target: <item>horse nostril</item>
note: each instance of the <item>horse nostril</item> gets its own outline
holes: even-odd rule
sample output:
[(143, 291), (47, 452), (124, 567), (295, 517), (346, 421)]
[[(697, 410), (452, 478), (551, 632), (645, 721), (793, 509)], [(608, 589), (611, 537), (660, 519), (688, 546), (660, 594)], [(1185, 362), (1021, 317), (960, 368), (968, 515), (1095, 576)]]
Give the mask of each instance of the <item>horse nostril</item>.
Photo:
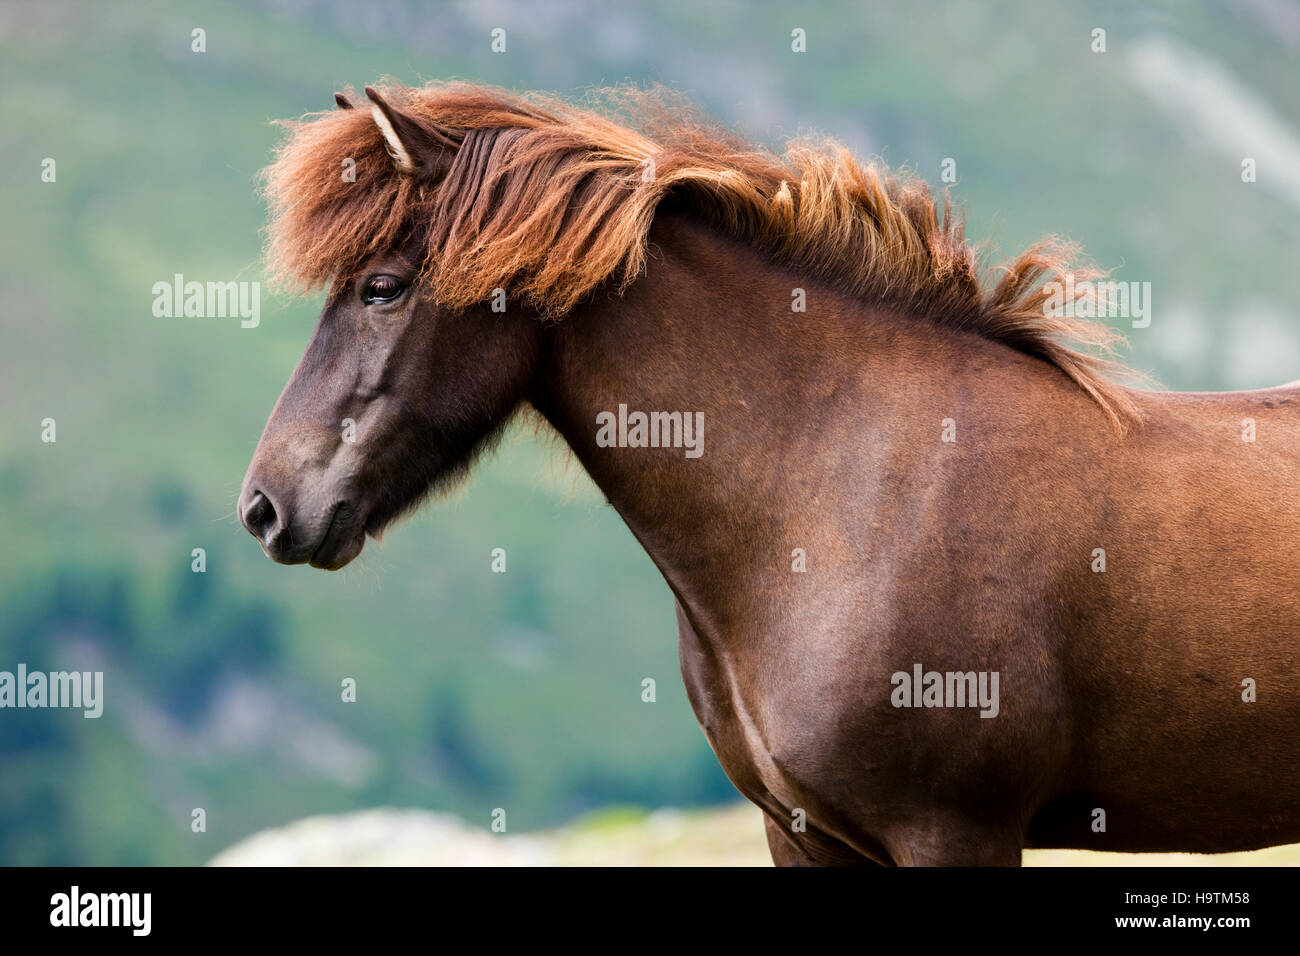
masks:
[(274, 507), (269, 499), (261, 491), (256, 491), (250, 499), (242, 517), (243, 525), (256, 537), (265, 544), (268, 540), (271, 531), (275, 528), (277, 521), (277, 515)]

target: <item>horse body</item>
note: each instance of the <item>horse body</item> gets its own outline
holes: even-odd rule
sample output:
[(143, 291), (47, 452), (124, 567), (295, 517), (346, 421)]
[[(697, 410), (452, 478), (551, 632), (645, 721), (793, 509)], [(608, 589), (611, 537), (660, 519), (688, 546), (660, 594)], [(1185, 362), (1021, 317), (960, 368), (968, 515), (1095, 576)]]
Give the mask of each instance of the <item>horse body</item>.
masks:
[[(560, 431), (660, 568), (677, 598), (682, 669), (696, 714), (729, 776), (770, 817), (774, 852), (819, 862), (1015, 862), (1024, 845), (1129, 850), (1238, 850), (1300, 839), (1294, 818), (1300, 713), (1294, 694), (1300, 569), (1286, 545), (1300, 530), (1300, 510), (1289, 493), (1300, 470), (1300, 389), (1218, 395), (1142, 394), (1143, 427), (1120, 438), (1093, 402), (1054, 368), (993, 342), (967, 341), (907, 318), (875, 314), (825, 288), (809, 288), (809, 314), (795, 317), (779, 308), (805, 279), (774, 269), (748, 249), (686, 219), (663, 218), (650, 233), (657, 253), (643, 278), (618, 301), (587, 305), (557, 330), (534, 402)], [(702, 408), (708, 451), (694, 461), (668, 449), (598, 448), (592, 441), (594, 416), (621, 401), (638, 408)], [(903, 710), (892, 706), (890, 676), (920, 663), (927, 671), (999, 671), (1002, 711), (989, 721), (971, 709)], [(1242, 441), (1242, 419), (1254, 418), (1260, 439)], [(1244, 679), (1258, 683), (1260, 700), (1242, 700)], [(807, 571), (791, 571), (795, 548), (805, 551)], [(941, 441), (943, 420), (955, 422), (955, 441)], [(806, 832), (791, 830), (797, 809), (807, 813)], [(1105, 571), (1093, 571), (1098, 547), (1106, 552)], [(1105, 811), (1105, 831), (1093, 830), (1097, 808)]]
[[(300, 126), (272, 169), (273, 259), (307, 283), (333, 279), (318, 330), (271, 416), (240, 493), (240, 517), (273, 559), (336, 570), (426, 493), (462, 473), (521, 406), (530, 404), (558, 431), (658, 566), (676, 599), (682, 671), (692, 706), (726, 773), (763, 810), (774, 860), (787, 864), (1018, 864), (1023, 847), (1222, 851), (1300, 840), (1300, 699), (1295, 662), (1300, 624), (1299, 387), (1217, 395), (1140, 392), (1104, 382), (1092, 360), (1057, 343), (1057, 333), (1098, 340), (1100, 329), (1047, 316), (1030, 287), (1066, 266), (1039, 246), (1019, 257), (992, 291), (981, 288), (959, 228), (939, 219), (930, 196), (827, 153), (796, 151), (781, 161), (689, 124), (653, 142), (608, 120), (475, 88), (403, 92), (403, 108), (368, 89), (375, 120), (350, 107)], [(600, 422), (621, 407), (701, 416), (702, 455), (671, 445), (601, 441)], [(504, 314), (485, 302), (495, 283), (524, 292)], [(658, 181), (639, 176), (644, 151), (658, 149)], [(338, 182), (338, 157), (356, 157), (356, 182)]]

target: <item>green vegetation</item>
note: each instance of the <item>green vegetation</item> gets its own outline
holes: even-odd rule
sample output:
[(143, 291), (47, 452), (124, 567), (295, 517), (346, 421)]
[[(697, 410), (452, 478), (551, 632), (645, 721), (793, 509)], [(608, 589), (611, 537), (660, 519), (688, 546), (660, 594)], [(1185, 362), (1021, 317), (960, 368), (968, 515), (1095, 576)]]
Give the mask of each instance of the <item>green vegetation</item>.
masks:
[[(953, 156), (972, 234), (1013, 253), (1048, 231), (1069, 234), (1119, 280), (1153, 282), (1155, 321), (1132, 334), (1135, 363), (1173, 387), (1249, 387), (1300, 377), (1300, 335), (1283, 321), (1299, 298), (1294, 197), (1276, 186), (1288, 170), (1261, 167), (1258, 184), (1241, 183), (1239, 157), (1137, 83), (1139, 41), (1161, 36), (1199, 50), (1236, 76), (1292, 136), (1300, 118), (1293, 54), (1260, 11), (1044, 8), (1027, 0), (978, 9), (957, 2), (740, 8), (683, 2), (623, 11), (602, 4), (423, 8), (397, 0), (367, 5), (182, 2), (15, 4), (0, 11), (0, 74), (5, 174), (0, 193), (0, 513), (0, 667), (103, 669), (106, 715), (87, 721), (76, 711), (0, 711), (0, 863), (199, 863), (245, 835), (307, 816), (389, 804), (447, 811), (486, 827), (494, 807), (509, 808), (511, 833), (556, 826), (608, 805), (701, 806), (736, 799), (695, 724), (679, 679), (671, 595), (648, 559), (562, 447), (521, 428), (456, 497), (425, 510), (339, 575), (271, 566), (232, 515), (240, 480), (265, 418), (308, 340), (320, 302), (263, 295), (261, 326), (242, 330), (237, 319), (154, 318), (151, 285), (180, 273), (197, 280), (259, 280), (262, 208), (254, 183), (278, 136), (268, 120), (331, 107), (333, 91), (390, 74), (405, 82), (448, 76), (570, 93), (627, 77), (677, 86), (763, 141), (820, 129), (938, 182), (941, 160)], [(809, 54), (790, 53), (791, 27), (807, 29)], [(1108, 53), (1089, 51), (1089, 32), (1107, 26)], [(508, 550), (508, 573), (489, 573), (492, 548)], [(490, 53), (489, 31), (508, 30), (508, 53)], [(641, 702), (642, 678), (657, 679), (658, 702)], [(39, 440), (44, 418), (57, 421), (57, 443)], [(191, 573), (192, 549), (206, 549), (206, 573)], [(193, 28), (206, 30), (206, 53), (190, 52)], [(192, 809), (206, 810), (207, 832), (191, 832)], [(43, 158), (56, 159), (57, 181), (41, 182)], [(343, 679), (356, 679), (357, 703), (342, 702)]]

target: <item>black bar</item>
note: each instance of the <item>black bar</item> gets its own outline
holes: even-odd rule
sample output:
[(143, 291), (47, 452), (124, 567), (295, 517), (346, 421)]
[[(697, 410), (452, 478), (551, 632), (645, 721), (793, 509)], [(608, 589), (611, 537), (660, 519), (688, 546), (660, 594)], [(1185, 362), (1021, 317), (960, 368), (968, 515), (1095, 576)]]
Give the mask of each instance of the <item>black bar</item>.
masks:
[[(429, 942), (462, 937), (499, 940), (504, 933), (532, 933), (538, 943), (560, 929), (568, 940), (615, 943), (621, 937), (669, 940), (695, 926), (761, 937), (802, 926), (849, 931), (865, 943), (880, 934), (911, 933), (921, 953), (941, 939), (967, 940), (973, 946), (1017, 938), (1055, 944), (1082, 939), (1166, 940), (1179, 945), (1196, 937), (1229, 947), (1256, 932), (1287, 933), (1293, 928), (1295, 871), (1284, 868), (1209, 868), (889, 869), (854, 871), (559, 869), (130, 869), (92, 868), (0, 869), (0, 921), (7, 941), (39, 936), (52, 942), (75, 933), (77, 944), (135, 940), (130, 914), (142, 928), (142, 910), (123, 910), (118, 927), (52, 926), (58, 898), (77, 886), (81, 905), (99, 911), (100, 894), (149, 893), (149, 938), (173, 942), (318, 942), (335, 947), (346, 942), (399, 941), (419, 927), (430, 928)], [(1119, 924), (1133, 919), (1154, 921), (1147, 925)]]

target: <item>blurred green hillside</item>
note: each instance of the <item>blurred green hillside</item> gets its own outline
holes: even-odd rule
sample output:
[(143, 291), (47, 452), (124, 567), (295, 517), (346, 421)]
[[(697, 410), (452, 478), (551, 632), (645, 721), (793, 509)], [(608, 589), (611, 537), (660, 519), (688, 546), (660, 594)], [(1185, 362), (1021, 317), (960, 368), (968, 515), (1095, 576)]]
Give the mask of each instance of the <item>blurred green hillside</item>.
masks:
[[(709, 805), (736, 799), (696, 726), (679, 679), (671, 595), (647, 557), (560, 446), (521, 429), (458, 496), (425, 510), (340, 574), (271, 566), (233, 516), (238, 485), (267, 415), (309, 338), (320, 301), (262, 296), (260, 327), (242, 330), (237, 319), (155, 319), (151, 287), (178, 274), (202, 281), (259, 280), (263, 209), (254, 181), (278, 137), (269, 120), (330, 107), (334, 90), (391, 75), (404, 82), (451, 77), (579, 95), (585, 87), (630, 79), (675, 85), (765, 143), (818, 129), (938, 182), (943, 159), (954, 158), (970, 233), (1012, 254), (1048, 231), (1070, 235), (1118, 279), (1153, 283), (1154, 322), (1131, 333), (1134, 363), (1173, 388), (1251, 388), (1300, 377), (1296, 214), (1300, 201), (1300, 26), (1266, 4), (1148, 6), (933, 2), (897, 4), (644, 3), (628, 9), (587, 2), (430, 5), (404, 2), (0, 3), (0, 129), (6, 173), (0, 188), (0, 667), (104, 669), (105, 717), (53, 710), (0, 713), (0, 863), (200, 863), (243, 836), (308, 816), (382, 805), (425, 806), (485, 827), (494, 808), (508, 808), (512, 832), (549, 828), (606, 805)], [(1258, 183), (1241, 182), (1241, 158), (1258, 158)], [(490, 552), (506, 548), (508, 573), (489, 573)], [(807, 30), (808, 54), (790, 52), (793, 27)], [(1107, 29), (1107, 53), (1089, 50), (1094, 27)], [(507, 30), (507, 52), (490, 52), (492, 28)], [(192, 549), (206, 549), (207, 573), (191, 573)], [(644, 677), (657, 680), (657, 702), (641, 702)], [(57, 443), (41, 442), (43, 419), (57, 421)], [(357, 702), (341, 701), (343, 679), (356, 679)], [(193, 809), (206, 810), (207, 832), (191, 832)], [(41, 181), (44, 158), (57, 161), (57, 181)], [(193, 29), (205, 30), (206, 53), (191, 52)]]

